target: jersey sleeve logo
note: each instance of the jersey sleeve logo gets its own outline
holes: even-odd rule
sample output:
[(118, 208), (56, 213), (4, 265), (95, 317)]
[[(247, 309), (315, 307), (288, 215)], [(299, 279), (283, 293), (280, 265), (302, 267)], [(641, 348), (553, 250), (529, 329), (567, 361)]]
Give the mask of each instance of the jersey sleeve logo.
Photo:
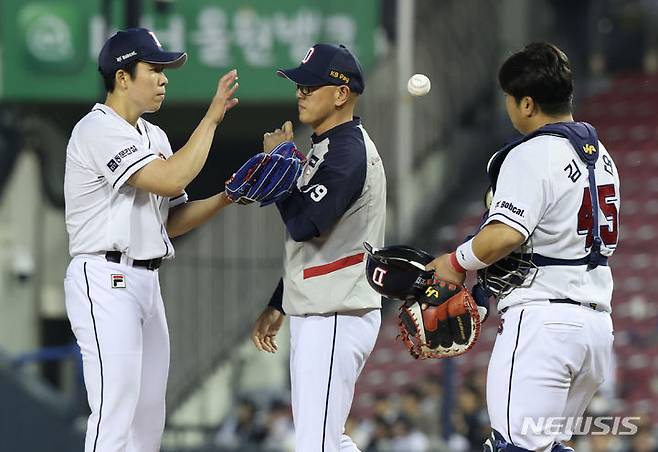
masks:
[(523, 219), (525, 213), (525, 209), (519, 206), (515, 206), (512, 202), (501, 200), (496, 202), (494, 209), (496, 210), (505, 209), (509, 211), (513, 214)]
[(120, 164), (123, 158), (124, 158), (131, 154), (138, 152), (138, 148), (134, 145), (132, 145), (125, 149), (124, 149), (118, 153), (113, 157), (113, 159), (116, 163)]
[(111, 170), (109, 171), (114, 172), (118, 167), (118, 163), (113, 159), (112, 159), (107, 163), (107, 167)]
[(138, 152), (138, 148), (134, 145), (132, 145), (125, 149), (124, 149), (118, 153), (107, 163), (107, 167), (113, 172), (117, 169), (122, 160), (129, 155)]

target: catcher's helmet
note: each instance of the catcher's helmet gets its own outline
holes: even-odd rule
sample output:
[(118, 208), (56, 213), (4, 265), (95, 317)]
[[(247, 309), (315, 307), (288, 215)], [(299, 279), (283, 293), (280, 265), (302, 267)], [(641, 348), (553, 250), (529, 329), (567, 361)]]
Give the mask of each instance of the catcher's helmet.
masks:
[(364, 246), (368, 253), (366, 268), (367, 279), (371, 287), (383, 296), (404, 301), (414, 299), (427, 284), (433, 280), (434, 272), (425, 270), (425, 266), (433, 260), (434, 256), (422, 250), (408, 246), (398, 245), (381, 248), (373, 248), (368, 242), (364, 242)]

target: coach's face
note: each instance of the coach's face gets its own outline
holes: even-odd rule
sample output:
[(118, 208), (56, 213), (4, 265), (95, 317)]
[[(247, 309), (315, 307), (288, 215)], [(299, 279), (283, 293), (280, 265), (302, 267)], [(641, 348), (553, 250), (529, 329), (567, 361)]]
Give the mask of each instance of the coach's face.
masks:
[(131, 81), (129, 92), (131, 98), (141, 111), (146, 112), (154, 112), (159, 110), (165, 97), (166, 86), (169, 81), (163, 71), (164, 67), (160, 65), (151, 64), (140, 61), (137, 65), (135, 79)]
[(330, 115), (333, 109), (332, 97), (332, 93), (336, 86), (328, 86), (324, 86), (304, 87), (298, 86), (296, 93), (298, 101), (298, 108), (299, 118), (302, 123), (312, 125), (321, 122)]
[(316, 87), (298, 87), (296, 93), (298, 101), (298, 110), (300, 123), (308, 124), (314, 129), (316, 129), (336, 112), (345, 102), (349, 93), (349, 88), (346, 86), (327, 85)]

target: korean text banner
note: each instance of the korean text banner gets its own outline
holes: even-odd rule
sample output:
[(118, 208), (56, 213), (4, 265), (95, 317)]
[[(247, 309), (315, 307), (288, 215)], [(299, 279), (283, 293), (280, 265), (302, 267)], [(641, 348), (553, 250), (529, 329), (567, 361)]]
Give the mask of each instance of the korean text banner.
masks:
[[(153, 30), (166, 50), (183, 50), (189, 53), (188, 63), (181, 69), (165, 71), (169, 79), (168, 98), (185, 102), (209, 99), (214, 93), (219, 75), (232, 68), (238, 68), (240, 80), (240, 99), (250, 101), (294, 101), (290, 86), (274, 74), (276, 69), (296, 66), (311, 45), (317, 42), (342, 43), (354, 51), (367, 69), (374, 58), (374, 31), (377, 24), (377, 0), (334, 0), (330, 2), (315, 0), (246, 1), (242, 0), (178, 0), (170, 3), (166, 11), (156, 10), (152, 1), (143, 0), (144, 10), (142, 25)], [(0, 3), (0, 99), (10, 101), (40, 101), (73, 102), (97, 99), (103, 94), (101, 79), (97, 71), (97, 56), (106, 36), (100, 0), (44, 0), (40, 1), (4, 0)], [(111, 14), (112, 32), (117, 29), (118, 18), (124, 17), (120, 2), (114, 2)]]

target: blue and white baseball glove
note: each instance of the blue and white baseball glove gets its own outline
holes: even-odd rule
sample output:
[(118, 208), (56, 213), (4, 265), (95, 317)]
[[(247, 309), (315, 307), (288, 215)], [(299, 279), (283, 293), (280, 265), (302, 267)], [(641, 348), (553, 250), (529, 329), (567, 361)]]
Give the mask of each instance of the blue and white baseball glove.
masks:
[(287, 158), (295, 158), (299, 160), (303, 165), (306, 161), (306, 156), (297, 150), (295, 143), (290, 141), (286, 141), (281, 143), (272, 150), (270, 154), (280, 155)]
[(269, 153), (262, 152), (253, 156), (239, 168), (225, 184), (226, 194), (233, 202), (241, 204), (249, 204), (253, 202), (260, 202), (261, 207), (286, 198), (292, 191), (298, 178), (301, 174), (305, 161), (305, 157), (297, 151), (296, 146), (291, 142), (284, 142)]

